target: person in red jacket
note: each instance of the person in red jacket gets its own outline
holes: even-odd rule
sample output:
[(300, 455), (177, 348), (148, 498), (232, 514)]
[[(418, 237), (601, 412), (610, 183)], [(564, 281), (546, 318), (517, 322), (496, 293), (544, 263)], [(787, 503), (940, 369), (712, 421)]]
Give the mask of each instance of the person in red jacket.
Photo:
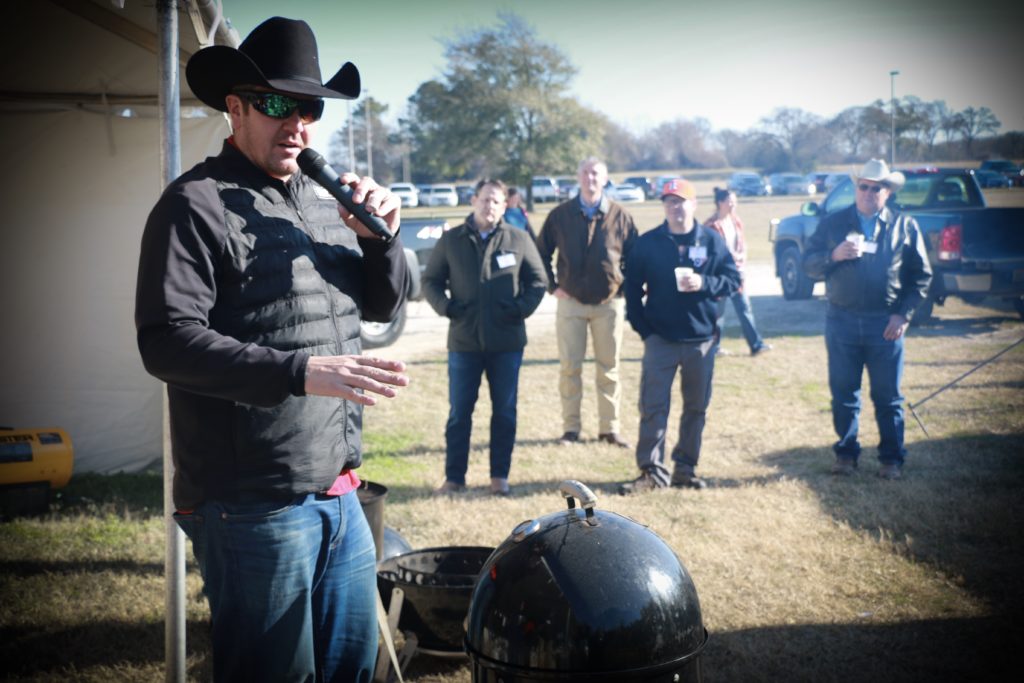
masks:
[[(742, 222), (736, 211), (737, 200), (735, 193), (727, 189), (714, 187), (714, 199), (717, 211), (705, 222), (705, 226), (713, 229), (722, 235), (741, 275), (741, 279), (746, 280), (744, 271), (746, 255), (746, 247)], [(756, 355), (772, 349), (771, 345), (765, 342), (757, 330), (749, 298), (741, 281), (740, 289), (730, 296), (719, 301), (718, 315), (720, 327), (726, 311), (727, 301), (731, 301), (740, 323), (741, 329), (749, 347), (751, 355)], [(726, 351), (719, 345), (718, 350), (719, 355), (727, 355)]]

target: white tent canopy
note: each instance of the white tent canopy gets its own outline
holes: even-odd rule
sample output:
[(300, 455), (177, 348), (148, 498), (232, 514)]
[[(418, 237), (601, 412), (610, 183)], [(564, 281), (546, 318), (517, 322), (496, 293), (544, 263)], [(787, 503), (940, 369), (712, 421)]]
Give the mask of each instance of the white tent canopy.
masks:
[[(69, 0), (16, 0), (5, 4), (0, 56), (0, 141), (5, 168), (0, 186), (0, 406), (0, 426), (19, 428), (61, 427), (69, 433), (75, 450), (75, 471), (135, 471), (158, 464), (163, 456), (163, 386), (143, 370), (135, 342), (133, 312), (138, 251), (145, 219), (161, 191), (161, 139), (157, 105), (158, 89), (156, 14), (153, 1)], [(217, 150), (228, 131), (222, 115), (203, 116), (182, 78), (182, 112), (190, 117), (181, 120), (181, 162), (183, 170)], [(178, 2), (182, 65), (218, 23), (216, 4), (209, 1)], [(221, 22), (214, 35), (217, 43), (237, 45), (238, 37)]]

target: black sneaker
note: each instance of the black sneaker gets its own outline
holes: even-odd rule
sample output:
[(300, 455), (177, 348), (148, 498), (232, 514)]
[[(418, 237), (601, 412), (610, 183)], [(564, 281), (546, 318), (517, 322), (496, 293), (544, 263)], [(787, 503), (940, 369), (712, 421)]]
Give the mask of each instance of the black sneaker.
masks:
[(579, 432), (567, 431), (560, 437), (558, 441), (559, 445), (565, 446), (573, 444), (579, 442)]
[(658, 483), (649, 472), (644, 472), (633, 481), (622, 484), (619, 489), (620, 495), (628, 495), (640, 493), (646, 493), (661, 488), (665, 488), (663, 484)]
[(774, 348), (772, 345), (767, 343), (763, 343), (751, 350), (751, 355), (756, 356), (762, 353), (770, 351)]
[(705, 481), (696, 475), (687, 475), (685, 476), (673, 476), (671, 483), (672, 488), (687, 488), (697, 490), (702, 490), (708, 487)]
[(603, 433), (598, 435), (598, 441), (616, 446), (625, 449), (630, 449), (632, 448), (631, 444), (622, 438), (618, 433), (612, 432), (608, 433)]

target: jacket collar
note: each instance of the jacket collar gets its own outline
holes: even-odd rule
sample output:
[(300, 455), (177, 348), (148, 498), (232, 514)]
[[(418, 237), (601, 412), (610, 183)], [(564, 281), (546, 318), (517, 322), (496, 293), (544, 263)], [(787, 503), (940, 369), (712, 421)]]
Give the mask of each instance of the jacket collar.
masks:
[[(475, 219), (472, 213), (467, 216), (464, 225), (465, 225), (467, 234), (475, 234), (479, 236), (479, 232), (475, 224)], [(501, 217), (495, 225), (490, 234), (492, 235), (503, 229), (508, 229), (512, 226), (505, 222)]]
[(235, 173), (237, 173), (245, 184), (258, 191), (274, 203), (280, 202), (291, 194), (290, 188), (298, 188), (300, 183), (309, 182), (299, 170), (291, 177), (287, 183), (271, 176), (258, 167), (235, 146), (231, 139), (227, 137), (224, 141), (219, 158)]
[[(896, 214), (888, 206), (884, 206), (878, 214), (878, 220), (885, 225), (889, 225), (895, 220)], [(859, 224), (859, 214), (855, 203), (849, 207), (849, 215), (852, 222)]]
[[(601, 199), (598, 202), (596, 210), (603, 215), (607, 215), (610, 207), (610, 201), (608, 198), (606, 193), (602, 191)], [(581, 193), (578, 193), (576, 199), (579, 211), (583, 212), (584, 204)]]
[[(670, 237), (676, 233), (670, 233), (667, 220), (666, 220), (654, 229), (665, 236)], [(694, 221), (694, 230), (686, 234), (693, 235), (698, 238), (700, 237), (700, 231), (707, 228), (701, 225), (695, 216)]]

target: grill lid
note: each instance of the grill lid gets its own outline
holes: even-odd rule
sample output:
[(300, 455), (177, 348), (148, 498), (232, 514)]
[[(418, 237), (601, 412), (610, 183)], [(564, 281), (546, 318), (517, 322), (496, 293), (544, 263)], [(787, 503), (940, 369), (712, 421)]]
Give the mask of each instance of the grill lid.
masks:
[(568, 502), (568, 510), (521, 522), (485, 562), (470, 601), (466, 642), (467, 650), (477, 663), (497, 665), (503, 670), (537, 670), (605, 673), (642, 671), (677, 666), (698, 655), (706, 641), (698, 597), (690, 575), (671, 548), (647, 527), (621, 515), (595, 509), (596, 496), (579, 481), (565, 481), (559, 489)]

